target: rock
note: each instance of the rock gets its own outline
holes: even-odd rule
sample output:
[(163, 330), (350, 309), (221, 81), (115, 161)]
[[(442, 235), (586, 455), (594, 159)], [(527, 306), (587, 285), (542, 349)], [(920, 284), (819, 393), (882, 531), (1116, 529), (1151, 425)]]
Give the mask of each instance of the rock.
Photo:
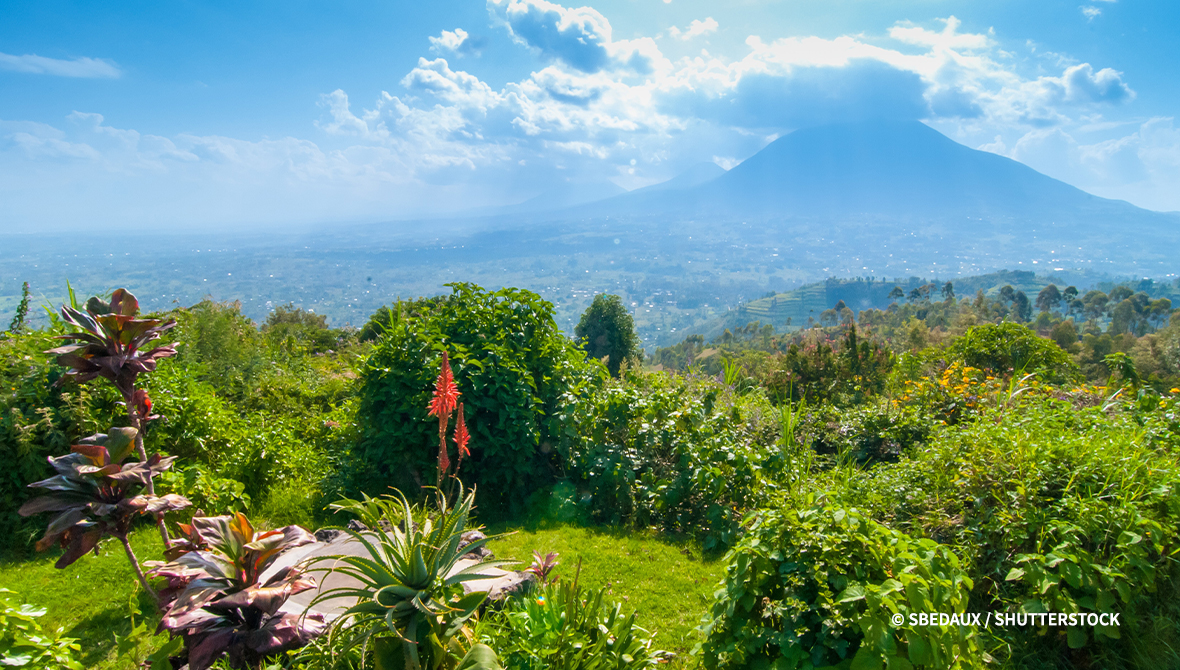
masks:
[(487, 602), (498, 608), (506, 598), (528, 594), (537, 586), (537, 577), (528, 571), (507, 572), (501, 577), (485, 582), (488, 592)]
[(322, 528), (315, 531), (314, 535), (317, 541), (326, 543), (331, 541), (344, 534), (344, 531), (334, 528)]
[[(477, 530), (471, 530), (462, 534), (459, 546), (460, 550), (469, 545), (478, 541), (487, 539), (483, 533)], [(473, 556), (482, 559), (489, 559), (494, 556), (493, 552), (485, 545), (473, 551), (463, 553), (466, 556)]]
[(349, 521), (345, 526), (349, 529), (357, 532), (361, 532), (369, 530), (367, 526), (358, 520), (353, 519)]

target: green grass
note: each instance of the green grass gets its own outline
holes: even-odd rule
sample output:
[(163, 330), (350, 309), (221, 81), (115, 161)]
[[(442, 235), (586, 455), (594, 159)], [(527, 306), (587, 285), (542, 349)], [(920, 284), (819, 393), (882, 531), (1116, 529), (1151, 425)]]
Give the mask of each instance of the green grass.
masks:
[[(678, 654), (674, 669), (691, 665), (688, 652), (699, 639), (693, 629), (699, 624), (723, 571), (722, 562), (706, 556), (692, 543), (675, 541), (664, 536), (614, 529), (561, 526), (521, 530), (490, 545), (498, 558), (520, 560), (519, 570), (530, 563), (532, 551), (559, 552), (561, 564), (556, 571), (563, 580), (573, 579), (579, 558), (582, 562), (581, 583), (590, 588), (607, 587), (610, 597), (637, 611), (637, 623), (655, 634), (655, 646)], [(148, 627), (153, 630), (156, 622), (150, 599), (141, 592), (121, 546), (112, 539), (101, 544), (98, 556), (88, 555), (62, 571), (54, 568), (59, 551), (25, 557), (0, 557), (0, 584), (16, 592), (19, 600), (47, 608), (48, 612), (41, 622), (46, 629), (63, 628), (68, 636), (80, 639), (83, 667), (97, 670), (129, 670), (137, 666), (133, 660), (117, 658), (114, 635), (126, 636), (132, 627), (128, 616), (132, 597), (137, 598), (139, 610), (148, 614)], [(141, 561), (159, 560), (162, 544), (154, 528), (146, 526), (133, 532), (131, 543)], [(137, 656), (143, 657), (165, 640), (164, 635), (142, 644)]]
[[(563, 580), (573, 579), (580, 558), (582, 562), (580, 583), (593, 589), (606, 586), (611, 597), (636, 610), (638, 624), (655, 634), (655, 647), (677, 653), (677, 660), (671, 667), (685, 667), (689, 665), (688, 653), (700, 638), (694, 630), (708, 608), (724, 569), (723, 563), (713, 557), (704, 557), (695, 544), (674, 541), (663, 536), (620, 529), (561, 526), (545, 529), (522, 529), (489, 545), (497, 558), (522, 561), (521, 569), (532, 562), (532, 551), (559, 553), (561, 563), (556, 571)], [(495, 527), (492, 532), (504, 532), (505, 528)]]
[[(157, 620), (151, 600), (139, 587), (124, 550), (117, 540), (109, 539), (99, 545), (99, 555), (88, 554), (61, 571), (53, 566), (61, 551), (52, 551), (28, 557), (0, 557), (0, 585), (17, 593), (13, 600), (45, 607), (48, 613), (39, 621), (45, 630), (62, 628), (67, 636), (79, 639), (82, 650), (80, 661), (87, 670), (129, 670), (138, 666), (132, 660), (116, 658), (114, 635), (125, 636), (131, 631), (130, 611), (131, 600), (138, 593), (138, 608), (149, 616), (148, 628), (153, 631)], [(162, 541), (153, 526), (145, 526), (132, 532), (131, 543), (140, 561), (161, 559)], [(141, 645), (140, 657), (146, 656), (154, 646), (164, 642), (164, 635)]]

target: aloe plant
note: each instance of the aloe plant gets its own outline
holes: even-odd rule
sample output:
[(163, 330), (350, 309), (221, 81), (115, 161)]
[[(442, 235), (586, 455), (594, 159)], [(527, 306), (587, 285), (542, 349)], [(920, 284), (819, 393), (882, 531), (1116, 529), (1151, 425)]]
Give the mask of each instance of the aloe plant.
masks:
[(484, 560), (456, 571), (456, 566), (461, 557), (477, 550), (499, 535), (460, 547), (474, 501), (475, 490), (465, 493), (460, 483), (455, 505), (448, 508), (446, 495), (436, 489), (436, 508), (430, 513), (413, 508), (401, 492), (377, 498), (364, 497), (362, 501), (346, 500), (331, 505), (333, 509), (354, 514), (369, 528), (388, 528), (387, 532), (361, 532), (343, 529), (356, 541), (362, 544), (369, 556), (325, 556), (317, 560), (335, 562), (327, 571), (343, 573), (359, 583), (324, 591), (311, 605), (344, 597), (356, 602), (331, 624), (330, 637), (340, 642), (342, 652), (360, 644), (370, 651), (363, 654), (365, 661), (371, 659), (378, 670), (390, 668), (420, 669), (499, 668), (491, 649), (470, 643), (472, 635), (467, 625), (487, 596), (486, 592), (464, 593), (463, 582), (491, 577), (480, 571), (511, 562)]
[(55, 565), (60, 569), (67, 567), (96, 546), (106, 536), (114, 537), (121, 542), (144, 588), (152, 593), (128, 540), (128, 535), (135, 517), (144, 514), (160, 515), (168, 511), (187, 507), (190, 501), (176, 494), (159, 497), (140, 493), (150, 482), (153, 476), (170, 468), (176, 457), (161, 458), (158, 454), (144, 461), (125, 463), (121, 462), (132, 452), (137, 432), (135, 428), (117, 427), (104, 434), (97, 434), (81, 440), (67, 455), (48, 458), (57, 475), (28, 486), (47, 490), (44, 495), (29, 500), (17, 512), (24, 517), (43, 512), (57, 512), (35, 547), (41, 552), (58, 543), (66, 550)]
[(173, 589), (165, 594), (171, 601), (159, 627), (184, 640), (190, 670), (204, 670), (226, 654), (234, 667), (258, 667), (264, 657), (302, 646), (323, 632), (325, 625), (321, 617), (314, 615), (302, 617), (279, 610), (289, 597), (315, 587), (315, 581), (298, 565), (278, 570), (264, 581), (262, 577), (283, 551), (315, 541), (314, 535), (295, 525), (271, 531), (257, 531), (240, 512), (233, 516), (194, 517), (191, 527), (197, 537), (179, 541), (207, 548), (190, 551), (165, 564), (156, 563), (149, 575), (167, 578)]
[[(67, 368), (63, 380), (70, 379), (82, 383), (101, 377), (110, 381), (121, 393), (131, 427), (136, 428), (135, 447), (142, 461), (148, 461), (142, 435), (146, 422), (156, 417), (151, 415), (151, 400), (143, 390), (135, 387), (139, 374), (154, 371), (159, 360), (176, 355), (176, 343), (148, 348), (149, 344), (159, 339), (163, 333), (176, 325), (176, 320), (138, 319), (139, 304), (133, 294), (121, 288), (112, 292), (109, 303), (96, 296), (89, 299), (82, 310), (78, 310), (70, 288), (71, 305), (63, 305), (60, 311), (63, 322), (77, 330), (57, 338), (74, 342), (45, 352), (56, 356), (59, 364)], [(157, 524), (166, 545), (169, 539), (167, 531), (161, 519), (157, 517)], [(155, 494), (154, 484), (150, 475), (146, 484), (148, 493)]]

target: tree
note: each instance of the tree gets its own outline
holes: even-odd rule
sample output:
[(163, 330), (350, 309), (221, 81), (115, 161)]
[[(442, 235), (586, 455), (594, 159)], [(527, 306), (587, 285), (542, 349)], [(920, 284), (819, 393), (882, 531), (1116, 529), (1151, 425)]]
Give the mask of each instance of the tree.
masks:
[(1095, 290), (1091, 290), (1082, 298), (1084, 312), (1085, 316), (1090, 319), (1095, 320), (1105, 315), (1107, 306), (1109, 302), (1109, 297), (1100, 291)]
[(1013, 301), (1013, 313), (1017, 320), (1021, 322), (1026, 322), (1030, 320), (1032, 312), (1032, 307), (1026, 294), (1022, 291), (1016, 291)]
[(899, 286), (895, 286), (888, 295), (888, 298), (892, 301), (896, 301), (905, 297), (905, 292)]
[(1118, 286), (1112, 289), (1108, 295), (1109, 302), (1116, 304), (1131, 297), (1134, 293), (1131, 289), (1125, 286)]
[(948, 281), (943, 286), (941, 290), (944, 300), (949, 301), (954, 301), (955, 295), (954, 288), (952, 282)]
[(1079, 337), (1073, 320), (1066, 319), (1055, 325), (1052, 329), (1050, 337), (1060, 347), (1068, 353), (1076, 353), (1081, 350), (1078, 343)]
[(634, 331), (633, 319), (618, 295), (598, 294), (582, 316), (575, 330), (576, 337), (590, 357), (600, 359), (607, 356), (607, 366), (611, 375), (617, 377), (621, 363), (625, 360), (641, 358), (642, 353), (639, 347), (639, 340)]
[(1035, 306), (1042, 312), (1048, 312), (1057, 309), (1061, 304), (1063, 297), (1061, 293), (1054, 284), (1048, 284), (1038, 295), (1035, 302)]

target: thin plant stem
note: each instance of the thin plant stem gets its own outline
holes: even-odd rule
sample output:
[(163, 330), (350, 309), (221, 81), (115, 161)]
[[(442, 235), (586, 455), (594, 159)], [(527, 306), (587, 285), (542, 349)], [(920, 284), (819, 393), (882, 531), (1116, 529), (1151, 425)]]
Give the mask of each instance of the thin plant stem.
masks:
[[(129, 420), (132, 427), (136, 429), (136, 434), (134, 440), (136, 450), (141, 460), (146, 462), (148, 459), (143, 438), (143, 426), (137, 409), (132, 400), (134, 396), (134, 389), (132, 389), (131, 395), (125, 396), (125, 403)], [(165, 547), (170, 546), (170, 537), (162, 514), (157, 514), (156, 523)], [(147, 489), (148, 495), (155, 495), (155, 491), (153, 475), (149, 467), (148, 474)]]
[(150, 586), (139, 564), (136, 556), (126, 536), (124, 535), (118, 537), (122, 544), (140, 583), (147, 593), (151, 595), (158, 609), (160, 604), (158, 595)]

